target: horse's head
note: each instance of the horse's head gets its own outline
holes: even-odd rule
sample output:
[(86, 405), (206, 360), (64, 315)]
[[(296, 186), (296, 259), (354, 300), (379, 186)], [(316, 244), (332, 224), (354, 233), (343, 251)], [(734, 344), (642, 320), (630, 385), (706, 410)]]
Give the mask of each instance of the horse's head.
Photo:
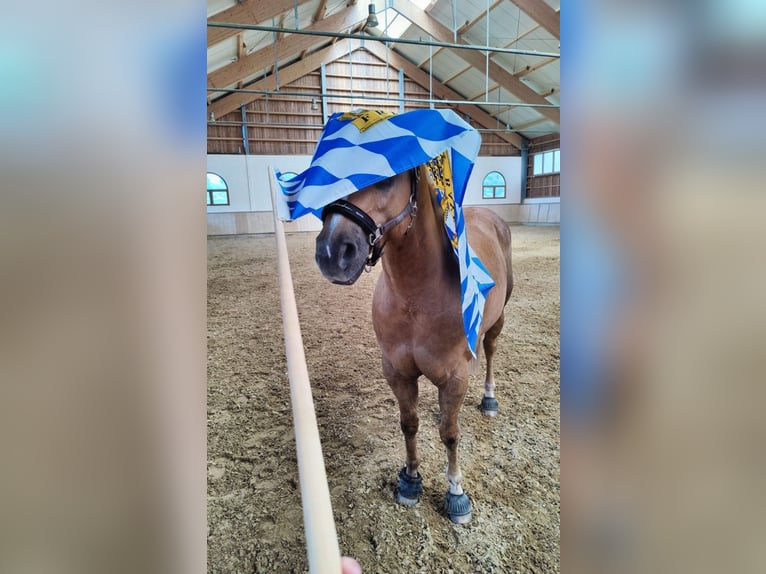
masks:
[(382, 237), (405, 220), (414, 217), (416, 210), (417, 170), (399, 174), (356, 192), (346, 198), (326, 206), (323, 211), (323, 227), (316, 240), (315, 259), (323, 275), (333, 283), (349, 285), (355, 282), (367, 265), (374, 265), (382, 251)]

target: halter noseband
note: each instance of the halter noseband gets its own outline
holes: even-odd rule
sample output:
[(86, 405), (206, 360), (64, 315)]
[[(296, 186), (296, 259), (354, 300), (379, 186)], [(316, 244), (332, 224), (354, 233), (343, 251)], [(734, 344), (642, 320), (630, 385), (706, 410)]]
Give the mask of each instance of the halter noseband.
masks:
[(392, 219), (381, 225), (377, 225), (371, 217), (361, 209), (348, 201), (340, 199), (325, 206), (322, 212), (322, 218), (323, 222), (330, 213), (338, 213), (346, 217), (361, 227), (368, 237), (369, 251), (365, 266), (368, 271), (375, 265), (382, 255), (383, 247), (380, 243), (381, 238), (389, 231), (401, 223), (408, 216), (412, 217), (407, 230), (411, 227), (417, 212), (417, 190), (419, 178), (419, 169), (413, 168), (411, 179), (411, 193), (408, 203), (402, 211)]

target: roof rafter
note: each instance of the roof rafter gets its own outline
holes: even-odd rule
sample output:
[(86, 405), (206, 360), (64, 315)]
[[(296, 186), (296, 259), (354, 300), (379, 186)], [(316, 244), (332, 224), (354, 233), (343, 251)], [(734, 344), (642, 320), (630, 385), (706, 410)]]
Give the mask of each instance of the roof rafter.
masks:
[(513, 0), (513, 3), (530, 16), (536, 22), (556, 38), (560, 40), (560, 14), (542, 0)]
[[(279, 79), (280, 85), (286, 85), (295, 81), (319, 68), (324, 63), (329, 63), (348, 53), (351, 40), (343, 39), (329, 46), (310, 55), (306, 58), (279, 70)], [(242, 104), (246, 104), (264, 97), (264, 94), (237, 92), (222, 97), (212, 102), (208, 107), (208, 115), (212, 112), (216, 118), (221, 118), (226, 114), (239, 108)], [(277, 89), (277, 78), (272, 75), (248, 85), (248, 89), (272, 91)]]
[[(468, 20), (462, 25), (456, 28), (456, 35), (458, 39), (469, 29), (485, 16), (486, 12), (483, 11), (477, 15), (474, 19)], [(490, 11), (505, 0), (494, 0), (489, 7)], [(438, 55), (441, 51), (446, 49), (441, 47), (436, 49), (432, 56), (434, 57)], [(422, 66), (429, 60), (424, 60), (417, 65)], [(453, 35), (453, 40), (455, 39)]]
[[(276, 53), (273, 45), (266, 46), (208, 75), (208, 86), (213, 87), (221, 87), (228, 86), (273, 64), (275, 59), (288, 59), (296, 55), (303, 53), (319, 42), (328, 40), (313, 36), (292, 34), (282, 39), (276, 45)], [(306, 28), (313, 31), (338, 31), (354, 26), (366, 19), (366, 8), (361, 4), (355, 4)]]
[(556, 58), (551, 58), (543, 60), (532, 66), (527, 66), (515, 72), (514, 75), (515, 77), (520, 78), (532, 73), (545, 66), (557, 60)]
[(521, 131), (523, 131), (540, 124), (549, 121), (545, 118), (540, 118), (523, 124), (514, 126), (514, 129)]
[[(206, 20), (210, 21), (249, 24), (258, 24), (280, 15), (295, 7), (295, 0), (245, 0), (232, 7), (215, 14)], [(241, 31), (235, 29), (219, 28), (208, 28), (207, 39), (207, 47), (211, 46), (236, 35)], [(303, 4), (310, 0), (297, 0), (298, 4)]]
[[(425, 89), (429, 89), (429, 75), (414, 64), (391, 49), (388, 54), (389, 65), (402, 69), (405, 75)], [(456, 109), (470, 116), (485, 128), (491, 129), (495, 127), (498, 121), (477, 106), (470, 104), (456, 104)], [(433, 79), (431, 86), (434, 95), (442, 99), (465, 100), (464, 96), (441, 83)], [(386, 61), (386, 48), (377, 42), (366, 42), (364, 48), (377, 57), (382, 61)], [(497, 135), (518, 149), (521, 149), (524, 138), (515, 133), (497, 133)]]
[[(489, 77), (509, 92), (525, 103), (551, 105), (546, 99), (491, 59), (487, 60), (480, 53), (473, 50), (453, 50), (459, 57), (479, 70), (484, 70), (488, 67)], [(394, 9), (404, 16), (412, 23), (437, 40), (443, 42), (448, 42), (452, 40), (452, 32), (430, 15), (409, 3), (399, 3), (394, 5)], [(555, 108), (537, 108), (536, 112), (555, 122), (560, 124), (560, 111)], [(459, 43), (468, 44), (463, 38), (458, 38)]]
[(321, 0), (317, 8), (312, 17), (312, 23), (316, 23), (317, 21), (322, 20), (325, 16), (326, 12), (327, 0)]

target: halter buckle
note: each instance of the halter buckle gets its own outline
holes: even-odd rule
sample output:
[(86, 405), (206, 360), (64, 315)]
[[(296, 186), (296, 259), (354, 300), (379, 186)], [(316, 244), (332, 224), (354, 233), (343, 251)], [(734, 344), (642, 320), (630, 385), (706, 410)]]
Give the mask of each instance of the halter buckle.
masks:
[(378, 225), (373, 232), (369, 234), (368, 238), (368, 242), (371, 248), (375, 246), (376, 243), (380, 240), (382, 236), (381, 227), (382, 226)]
[(410, 200), (410, 221), (405, 231), (405, 236), (409, 232), (414, 222), (417, 215), (418, 207), (415, 199), (413, 195), (411, 195)]

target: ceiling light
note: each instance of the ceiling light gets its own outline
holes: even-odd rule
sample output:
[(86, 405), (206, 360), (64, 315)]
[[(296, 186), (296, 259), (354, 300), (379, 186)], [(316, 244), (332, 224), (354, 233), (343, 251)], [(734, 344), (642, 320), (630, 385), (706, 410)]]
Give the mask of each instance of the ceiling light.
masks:
[(379, 24), (378, 20), (376, 16), (376, 10), (374, 2), (370, 2), (368, 6), (368, 16), (366, 22), (365, 27), (377, 27)]

